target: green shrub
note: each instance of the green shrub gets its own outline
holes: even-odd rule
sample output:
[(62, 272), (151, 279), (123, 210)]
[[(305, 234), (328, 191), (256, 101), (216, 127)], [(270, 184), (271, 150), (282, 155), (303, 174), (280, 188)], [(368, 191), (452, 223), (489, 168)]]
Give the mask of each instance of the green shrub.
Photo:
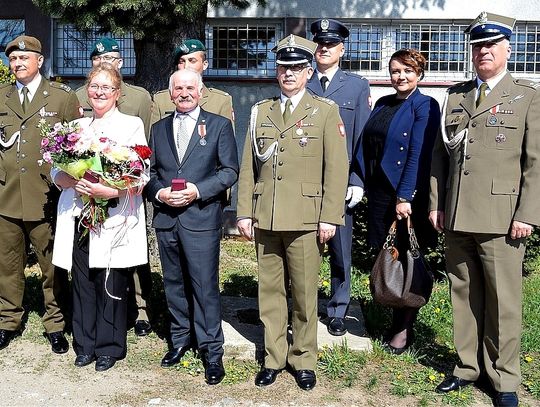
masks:
[(2, 60), (0, 60), (0, 84), (9, 83), (14, 83), (15, 79), (14, 75), (9, 72), (9, 67), (4, 64)]

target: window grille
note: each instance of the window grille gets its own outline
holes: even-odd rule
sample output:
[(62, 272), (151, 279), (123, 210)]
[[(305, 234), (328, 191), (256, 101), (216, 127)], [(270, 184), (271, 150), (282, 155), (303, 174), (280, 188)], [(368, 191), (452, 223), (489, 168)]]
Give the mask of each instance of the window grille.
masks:
[[(508, 68), (512, 73), (521, 74), (540, 74), (540, 25), (536, 24), (517, 24), (510, 41), (512, 49), (511, 55), (508, 64)], [(526, 75), (518, 75), (521, 76), (528, 76)]]
[(0, 54), (1, 58), (5, 65), (8, 65), (8, 61), (5, 55), (5, 48), (9, 42), (10, 42), (18, 36), (24, 34), (25, 30), (25, 23), (24, 19), (8, 19), (0, 18)]
[(382, 27), (366, 24), (359, 25), (349, 25), (350, 34), (345, 44), (345, 53), (341, 61), (341, 68), (346, 70), (355, 71), (378, 71), (382, 69), (382, 47), (383, 31)]

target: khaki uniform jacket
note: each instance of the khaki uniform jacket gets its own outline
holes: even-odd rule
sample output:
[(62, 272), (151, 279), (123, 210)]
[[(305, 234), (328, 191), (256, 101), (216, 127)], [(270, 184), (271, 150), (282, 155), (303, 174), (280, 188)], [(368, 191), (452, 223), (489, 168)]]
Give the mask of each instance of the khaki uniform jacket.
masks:
[(51, 126), (58, 122), (68, 122), (80, 117), (79, 108), (79, 102), (74, 92), (66, 85), (47, 80), (43, 78), (30, 104), (27, 112), (23, 113), (19, 95), (15, 85), (5, 85), (0, 88), (0, 136), (5, 143), (15, 133), (20, 131), (20, 138), (10, 147), (6, 148), (0, 147), (0, 215), (27, 221), (36, 221), (44, 219), (48, 219), (56, 213), (57, 198), (59, 193), (50, 178), (50, 165), (43, 163), (40, 151), (41, 137), (38, 124), (41, 119), (45, 119)]
[[(203, 85), (202, 97), (198, 105), (206, 111), (222, 116), (230, 120), (234, 123), (234, 117), (232, 101), (232, 97), (227, 93), (214, 88), (208, 88)], [(154, 98), (152, 113), (151, 124), (155, 123), (159, 120), (169, 115), (175, 111), (176, 107), (171, 100), (169, 90), (165, 89), (154, 94)]]
[(476, 80), (461, 83), (449, 89), (448, 102), (444, 113), (446, 134), (450, 138), (464, 129), (469, 129), (465, 140), (454, 149), (447, 150), (440, 134), (436, 141), (432, 161), (430, 210), (445, 211), (445, 226), (448, 230), (476, 233), (508, 233), (513, 219), (533, 225), (540, 224), (540, 96), (537, 91), (538, 83), (514, 79), (507, 73), (477, 108), (475, 107), (476, 89)]
[(253, 218), (253, 225), (261, 229), (276, 231), (312, 231), (318, 229), (318, 223), (322, 222), (340, 225), (344, 224), (344, 201), (348, 179), (348, 160), (344, 128), (336, 104), (330, 100), (311, 95), (307, 90), (286, 124), (283, 120), (279, 98), (263, 101), (254, 106), (259, 110), (254, 125), (256, 144), (260, 153), (265, 153), (273, 142), (277, 143), (276, 154), (264, 162), (254, 157), (252, 140), (249, 127), (245, 142), (239, 180), (237, 214), (238, 218)]
[[(152, 101), (150, 94), (148, 91), (141, 87), (129, 84), (122, 81), (121, 86), (121, 94), (118, 100), (117, 106), (120, 112), (129, 115), (138, 117), (142, 119), (144, 126), (145, 134), (147, 139), (149, 138), (151, 121)], [(91, 117), (93, 114), (92, 108), (89, 103), (87, 93), (86, 86), (83, 86), (77, 89), (76, 93), (81, 103), (85, 117)]]

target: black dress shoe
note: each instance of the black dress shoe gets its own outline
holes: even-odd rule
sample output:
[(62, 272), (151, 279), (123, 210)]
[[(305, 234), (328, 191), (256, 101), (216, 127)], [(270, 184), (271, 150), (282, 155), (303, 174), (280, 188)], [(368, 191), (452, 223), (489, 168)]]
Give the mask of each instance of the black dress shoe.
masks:
[(257, 374), (255, 380), (255, 385), (261, 387), (269, 386), (270, 385), (274, 383), (278, 374), (279, 374), (281, 370), (276, 369), (272, 369), (263, 367)]
[(517, 394), (514, 392), (497, 392), (495, 397), (493, 401), (494, 401), (494, 406), (497, 407), (517, 407), (519, 403)]
[(48, 333), (47, 336), (51, 344), (51, 348), (54, 353), (58, 354), (62, 354), (66, 353), (69, 349), (69, 344), (64, 335), (63, 331), (58, 331), (56, 332)]
[(167, 367), (171, 367), (179, 363), (182, 358), (185, 354), (190, 348), (190, 346), (183, 346), (185, 347), (177, 348), (173, 348), (168, 351), (164, 356), (161, 361), (161, 366), (167, 368)]
[(436, 387), (436, 392), (441, 393), (447, 393), (453, 391), (460, 390), (458, 389), (468, 386), (474, 382), (454, 376), (451, 376), (447, 378)]
[(75, 361), (74, 360), (74, 365), (78, 367), (83, 367), (88, 365), (94, 361), (96, 356), (92, 355), (80, 354), (81, 355), (77, 355)]
[(345, 326), (345, 322), (344, 318), (336, 317), (332, 317), (327, 325), (327, 329), (330, 334), (334, 336), (341, 336), (347, 333), (347, 330)]
[(96, 361), (95, 368), (96, 371), (105, 371), (111, 368), (115, 365), (117, 359), (113, 357), (109, 356), (98, 356)]
[(135, 335), (140, 337), (145, 336), (146, 336), (152, 332), (152, 328), (150, 323), (146, 320), (137, 320), (135, 323), (134, 327), (134, 331)]
[(210, 362), (206, 363), (205, 370), (205, 376), (206, 382), (210, 385), (214, 385), (218, 384), (222, 381), (225, 376), (225, 371), (221, 360), (217, 362)]
[(306, 390), (310, 390), (314, 388), (316, 384), (316, 376), (314, 371), (310, 370), (300, 370), (296, 371), (295, 377), (297, 384), (301, 389)]
[(6, 348), (14, 337), (15, 335), (15, 331), (6, 330), (4, 329), (0, 329), (0, 350)]

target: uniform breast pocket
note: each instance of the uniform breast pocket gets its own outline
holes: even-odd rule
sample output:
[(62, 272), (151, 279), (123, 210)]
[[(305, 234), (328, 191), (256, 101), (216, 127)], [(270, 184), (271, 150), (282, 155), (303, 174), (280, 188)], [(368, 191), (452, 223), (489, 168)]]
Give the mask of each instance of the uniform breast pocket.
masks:
[(523, 139), (523, 131), (519, 130), (523, 125), (517, 115), (502, 115), (489, 115), (486, 120), (486, 127), (485, 136), (483, 142), (486, 147), (496, 149), (520, 149)]
[(3, 141), (7, 141), (12, 135), (15, 132), (13, 119), (2, 115), (2, 112), (0, 112), (0, 137), (1, 137)]
[(256, 128), (256, 137), (255, 141), (259, 154), (264, 154), (276, 139), (277, 137), (277, 130), (273, 128)]
[(314, 126), (304, 127), (293, 128), (292, 143), (293, 143), (292, 148), (296, 155), (303, 156), (315, 156), (320, 155), (322, 151), (321, 134), (321, 128)]
[(466, 124), (465, 115), (461, 114), (450, 114), (445, 117), (445, 125), (448, 138), (451, 139), (458, 133), (465, 128)]

